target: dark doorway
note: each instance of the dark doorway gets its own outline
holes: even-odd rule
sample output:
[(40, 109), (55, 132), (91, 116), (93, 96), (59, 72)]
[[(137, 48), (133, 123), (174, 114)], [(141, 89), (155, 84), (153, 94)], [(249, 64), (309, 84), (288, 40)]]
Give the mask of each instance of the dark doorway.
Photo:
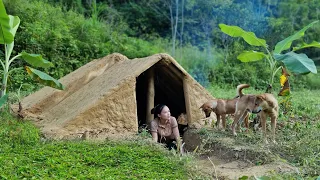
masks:
[[(185, 100), (183, 87), (183, 83), (182, 79), (184, 75), (182, 73), (178, 74), (179, 70), (171, 64), (165, 64), (160, 61), (153, 66), (154, 78), (155, 95), (154, 102), (154, 106), (158, 104), (164, 104), (168, 106), (170, 110), (172, 116), (176, 118), (182, 113), (186, 113)], [(148, 87), (148, 70), (140, 74), (136, 79), (136, 95), (137, 109), (138, 121), (139, 129), (146, 127), (146, 122), (147, 96), (146, 98)], [(170, 68), (167, 66), (171, 66)]]
[(147, 100), (146, 96), (148, 88), (147, 79), (147, 72), (145, 71), (136, 78), (136, 94), (137, 112), (139, 129), (142, 128), (146, 127), (146, 114), (147, 104), (146, 100)]

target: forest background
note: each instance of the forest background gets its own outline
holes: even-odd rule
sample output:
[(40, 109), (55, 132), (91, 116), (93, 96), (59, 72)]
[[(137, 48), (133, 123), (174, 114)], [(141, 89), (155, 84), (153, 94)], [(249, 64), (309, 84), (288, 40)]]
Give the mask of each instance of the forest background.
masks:
[[(45, 69), (51, 76), (58, 79), (94, 59), (102, 57), (114, 52), (118, 52), (130, 58), (144, 57), (157, 53), (167, 53), (174, 57), (196, 80), (206, 87), (217, 85), (221, 87), (235, 86), (241, 83), (247, 83), (257, 89), (265, 89), (270, 73), (266, 61), (243, 63), (236, 58), (242, 51), (252, 49), (247, 43), (238, 38), (233, 38), (222, 33), (218, 25), (221, 23), (238, 26), (247, 31), (254, 32), (258, 37), (266, 40), (271, 48), (278, 42), (293, 34), (315, 20), (319, 20), (320, 12), (320, 1), (280, 0), (145, 0), (9, 0), (3, 0), (8, 14), (20, 16), (21, 23), (16, 35), (14, 53), (25, 51), (30, 53), (39, 54), (54, 64), (55, 68)], [(28, 83), (20, 90), (31, 92), (39, 88), (23, 70), (17, 70), (9, 80), (9, 91), (15, 91), (23, 84)], [(320, 89), (320, 84), (319, 74), (309, 74), (305, 76), (293, 74), (290, 79), (292, 89), (297, 88)], [(309, 43), (314, 40), (319, 42), (320, 36), (320, 24), (318, 23), (307, 31), (304, 37), (292, 43), (296, 44), (304, 42)], [(309, 58), (313, 59), (316, 65), (320, 67), (320, 48), (307, 48), (297, 52), (307, 54)], [(12, 66), (19, 67), (24, 65), (22, 61), (17, 61)]]

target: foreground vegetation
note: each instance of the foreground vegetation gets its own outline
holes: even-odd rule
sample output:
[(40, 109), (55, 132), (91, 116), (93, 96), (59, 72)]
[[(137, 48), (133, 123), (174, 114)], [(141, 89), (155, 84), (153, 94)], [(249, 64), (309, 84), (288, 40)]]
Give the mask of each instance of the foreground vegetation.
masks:
[(140, 136), (128, 140), (116, 141), (107, 140), (102, 142), (74, 141), (46, 141), (40, 137), (39, 131), (31, 123), (18, 121), (6, 113), (2, 113), (0, 120), (0, 171), (1, 179), (157, 179), (161, 178), (168, 179), (186, 179), (188, 174), (188, 164), (190, 164), (190, 157), (180, 157), (173, 152), (168, 151), (158, 144), (151, 142), (149, 136), (147, 139)]

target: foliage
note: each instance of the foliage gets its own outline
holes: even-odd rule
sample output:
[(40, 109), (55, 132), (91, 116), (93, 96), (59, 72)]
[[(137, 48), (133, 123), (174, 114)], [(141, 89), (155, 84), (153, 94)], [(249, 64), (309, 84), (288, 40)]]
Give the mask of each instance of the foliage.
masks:
[[(217, 85), (220, 87), (233, 86), (235, 87), (240, 84), (246, 83), (252, 85), (254, 88), (259, 89), (265, 89), (268, 83), (269, 82), (265, 80), (269, 77), (270, 71), (266, 69), (262, 71), (260, 70), (266, 67), (266, 62), (257, 62), (254, 67), (250, 64), (246, 63), (240, 64), (227, 63), (227, 64), (223, 63), (216, 65), (211, 71), (208, 78), (211, 83), (211, 85)], [(236, 94), (234, 93), (233, 97)], [(245, 71), (242, 69), (246, 69)]]
[[(187, 45), (182, 47), (177, 47), (176, 52), (175, 58), (182, 67), (187, 70), (187, 72), (191, 74), (193, 78), (194, 78), (202, 85), (206, 87), (209, 87), (210, 83), (210, 79), (208, 78), (210, 74), (211, 69), (215, 68), (216, 65), (223, 59), (222, 54), (222, 52), (213, 48), (209, 50), (211, 51), (205, 50), (201, 50), (197, 47), (190, 44)], [(168, 49), (165, 50), (169, 51)]]
[[(8, 98), (5, 96), (7, 91), (7, 84), (10, 71), (9, 70), (11, 64), (15, 60), (20, 58), (24, 60), (32, 66), (46, 68), (52, 66), (52, 63), (44, 59), (43, 59), (41, 55), (33, 54), (29, 54), (25, 52), (22, 52), (10, 59), (11, 55), (13, 51), (14, 43), (14, 39), (18, 28), (20, 23), (20, 20), (18, 16), (7, 15), (6, 10), (2, 1), (0, 0), (0, 23), (1, 27), (0, 36), (0, 43), (4, 45), (4, 60), (0, 59), (1, 64), (3, 69), (2, 73), (3, 75), (2, 80), (0, 97), (0, 101), (3, 101)], [(58, 81), (45, 73), (36, 69), (26, 66), (25, 67), (28, 73), (34, 79), (45, 85), (59, 89), (64, 89), (63, 85)], [(4, 103), (0, 103), (0, 106)]]
[[(126, 55), (127, 57), (131, 59), (136, 58), (140, 58), (152, 55), (157, 53), (164, 52), (165, 52), (164, 47), (167, 42), (164, 40), (160, 39), (156, 39), (148, 41), (147, 41), (140, 39), (129, 37), (127, 37), (127, 38), (123, 40), (124, 45), (123, 46), (122, 53)], [(156, 45), (156, 46), (154, 45), (155, 43)]]
[[(71, 72), (90, 61), (97, 58), (100, 58), (114, 52), (119, 52), (131, 58), (148, 56), (155, 53), (164, 52), (163, 47), (165, 47), (165, 40), (154, 37), (151, 40), (147, 41), (132, 37), (128, 37), (125, 33), (129, 30), (125, 22), (123, 22), (122, 17), (116, 10), (109, 7), (107, 12), (105, 11), (98, 17), (86, 17), (71, 10), (67, 11), (61, 7), (52, 5), (39, 0), (13, 0), (5, 1), (6, 7), (10, 13), (18, 15), (22, 20), (19, 33), (16, 37), (17, 51), (24, 49), (35, 53), (45, 54), (45, 58), (52, 62), (56, 68), (49, 68), (50, 75), (54, 77), (61, 77)], [(10, 89), (18, 89), (20, 85), (12, 82), (21, 82), (24, 75), (22, 71), (16, 71), (10, 82)], [(13, 67), (24, 65), (20, 63), (14, 63)], [(24, 79), (24, 81), (30, 82), (30, 79)], [(37, 87), (33, 87), (35, 90)]]
[[(165, 37), (171, 37), (170, 22), (165, 16), (169, 16), (169, 9), (162, 9), (162, 14), (155, 12), (142, 1), (114, 1), (98, 0), (96, 6), (98, 16), (94, 15), (93, 1), (74, 1), (70, 2), (51, 0), (42, 1), (36, 0), (4, 0), (8, 11), (19, 16), (22, 20), (19, 31), (15, 40), (17, 44), (15, 48), (18, 52), (24, 50), (45, 55), (45, 58), (52, 62), (56, 68), (49, 68), (50, 75), (56, 78), (67, 74), (94, 59), (102, 57), (113, 52), (118, 52), (132, 58), (145, 56), (160, 52), (170, 52), (169, 46), (171, 38), (162, 39)], [(281, 2), (282, 9), (275, 8), (274, 2), (254, 1), (245, 1), (230, 3), (226, 1), (219, 1), (220, 5), (216, 4), (210, 9), (210, 2), (185, 1), (184, 7), (180, 2), (179, 6), (184, 8), (184, 16), (179, 15), (179, 28), (184, 24), (182, 33), (178, 34), (177, 49), (174, 56), (202, 85), (207, 86), (211, 83), (225, 83), (222, 76), (213, 78), (209, 76), (215, 70), (217, 64), (223, 63), (219, 68), (230, 66), (234, 68), (239, 62), (235, 60), (237, 55), (249, 46), (245, 43), (240, 42), (221, 34), (217, 27), (218, 22), (232, 23), (254, 32), (258, 35), (265, 38), (269, 45), (274, 46), (274, 40), (292, 34), (294, 29), (302, 28), (300, 23), (295, 22), (294, 28), (284, 19), (267, 18), (275, 14), (282, 14), (286, 6)], [(15, 72), (8, 83), (10, 90), (18, 89), (21, 82), (31, 82), (30, 77), (25, 77), (25, 72), (20, 70)], [(314, 39), (320, 33), (315, 29), (310, 29), (304, 37)], [(316, 57), (314, 48), (298, 50), (306, 53), (312, 57)], [(260, 84), (250, 84), (259, 88), (266, 82), (252, 81)], [(23, 61), (11, 64), (15, 67), (23, 66)], [(257, 76), (265, 81), (267, 77), (260, 77), (260, 73), (250, 75)], [(297, 78), (297, 85), (306, 83)], [(305, 14), (295, 14), (296, 18)], [(249, 69), (260, 69), (253, 66)], [(248, 78), (243, 79), (237, 78), (242, 82)], [(204, 32), (210, 32), (207, 36)], [(214, 78), (216, 82), (210, 82)], [(32, 89), (38, 89), (35, 85)], [(285, 27), (290, 25), (290, 28), (282, 28)], [(161, 1), (154, 0), (155, 3)], [(215, 72), (215, 76), (220, 76)], [(159, 7), (163, 6), (162, 2)]]
[(281, 63), (284, 67), (293, 73), (300, 74), (305, 74), (310, 72), (317, 73), (316, 67), (313, 60), (309, 59), (305, 54), (297, 54), (292, 51), (288, 52), (285, 54), (281, 54), (282, 51), (288, 50), (291, 46), (293, 41), (299, 39), (304, 35), (305, 31), (319, 21), (314, 21), (296, 33), (277, 43), (272, 53), (268, 50), (268, 46), (264, 39), (257, 38), (253, 32), (248, 32), (244, 30), (237, 26), (230, 26), (223, 24), (219, 24), (221, 31), (233, 37), (241, 37), (249, 44), (253, 46), (263, 47), (267, 54), (261, 52), (255, 51), (246, 51), (242, 53), (237, 57), (240, 61), (245, 62), (249, 62), (258, 61), (266, 58), (269, 63), (269, 68), (271, 71), (271, 76), (269, 82), (272, 86), (274, 77), (279, 69), (277, 66), (277, 61)]

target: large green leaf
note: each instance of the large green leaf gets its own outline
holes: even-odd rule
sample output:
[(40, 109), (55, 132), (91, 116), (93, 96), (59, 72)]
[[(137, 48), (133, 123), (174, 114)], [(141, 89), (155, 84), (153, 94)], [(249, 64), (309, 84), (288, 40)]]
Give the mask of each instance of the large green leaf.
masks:
[(20, 18), (17, 16), (15, 16), (9, 15), (9, 21), (10, 31), (13, 36), (15, 36), (15, 35), (20, 23)]
[(263, 39), (257, 38), (255, 34), (252, 32), (247, 32), (245, 31), (241, 28), (237, 26), (230, 26), (223, 24), (219, 24), (221, 31), (230, 36), (235, 37), (242, 37), (248, 44), (256, 46), (261, 46), (266, 48), (267, 46), (266, 41)]
[(304, 43), (301, 45), (297, 47), (295, 47), (294, 46), (293, 51), (301, 50), (299, 49), (309, 48), (313, 47), (320, 48), (320, 43), (315, 41), (311, 42), (313, 43), (308, 44)]
[[(11, 32), (14, 37), (15, 35), (20, 23), (20, 18), (17, 16), (13, 16), (9, 15), (9, 19), (10, 19), (9, 23), (10, 27), (10, 32)], [(7, 45), (7, 56), (10, 57), (14, 46), (14, 41), (11, 42), (11, 43)]]
[(6, 10), (2, 1), (3, 0), (0, 0), (0, 44), (9, 44), (13, 42), (14, 40), (14, 35), (9, 31), (11, 30), (10, 25), (10, 19), (6, 12)]
[(2, 105), (6, 103), (8, 98), (8, 94), (6, 94), (0, 98), (0, 107), (2, 107)]
[(26, 66), (26, 69), (29, 75), (35, 80), (44, 85), (52, 87), (58, 89), (63, 90), (64, 88), (64, 86), (57, 80), (45, 73), (36, 69), (34, 69), (28, 66)]
[(305, 31), (319, 21), (315, 21), (306, 26), (302, 29), (296, 33), (277, 43), (275, 47), (274, 52), (275, 54), (279, 54), (284, 50), (286, 50), (290, 48), (292, 44), (293, 41), (298, 39), (302, 37), (303, 36), (304, 36)]
[(258, 61), (263, 59), (267, 56), (264, 53), (255, 51), (246, 51), (237, 56), (237, 60), (238, 59), (243, 62), (249, 62)]
[(290, 53), (282, 54), (274, 54), (275, 59), (284, 63), (286, 68), (290, 71), (294, 73), (300, 74), (304, 74), (312, 72), (313, 73), (317, 73), (317, 69), (315, 65), (313, 60), (308, 58), (307, 55), (303, 54), (297, 54), (293, 52), (288, 52)]
[(50, 62), (42, 58), (42, 55), (34, 54), (30, 54), (25, 52), (21, 52), (20, 54), (23, 59), (31, 65), (37, 67), (41, 67), (45, 68), (49, 67), (53, 67), (53, 64)]

